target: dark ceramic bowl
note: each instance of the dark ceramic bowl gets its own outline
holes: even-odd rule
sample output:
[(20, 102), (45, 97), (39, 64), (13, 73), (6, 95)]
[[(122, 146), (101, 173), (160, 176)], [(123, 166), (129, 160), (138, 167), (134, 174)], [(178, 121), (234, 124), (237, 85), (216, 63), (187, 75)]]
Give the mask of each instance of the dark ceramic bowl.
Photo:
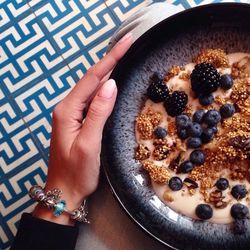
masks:
[(105, 131), (102, 158), (107, 177), (117, 199), (129, 216), (144, 230), (164, 244), (179, 249), (250, 249), (250, 228), (244, 235), (234, 235), (231, 230), (230, 225), (214, 224), (207, 222), (196, 221), (177, 213), (161, 202), (152, 190), (147, 175), (142, 171), (139, 163), (134, 160), (134, 149), (136, 145), (134, 125), (135, 119), (141, 108), (145, 99), (145, 94), (148, 84), (149, 77), (156, 71), (163, 73), (174, 64), (181, 65), (188, 63), (203, 48), (222, 48), (228, 53), (240, 51), (250, 53), (250, 5), (229, 3), (208, 5), (187, 10), (166, 19), (151, 29), (139, 38), (116, 67), (111, 76), (118, 83), (119, 95), (114, 111), (106, 126)]

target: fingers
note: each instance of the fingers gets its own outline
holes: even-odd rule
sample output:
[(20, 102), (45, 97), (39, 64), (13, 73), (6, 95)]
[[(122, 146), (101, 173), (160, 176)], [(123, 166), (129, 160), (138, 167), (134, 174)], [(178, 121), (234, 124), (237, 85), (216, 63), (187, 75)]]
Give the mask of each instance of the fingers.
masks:
[(109, 71), (113, 70), (112, 69), (124, 55), (127, 51), (131, 45), (133, 41), (131, 33), (128, 33), (119, 41), (109, 53), (96, 64), (90, 69), (90, 72), (94, 72), (94, 73), (99, 79), (100, 81)]
[(132, 36), (129, 32), (128, 34), (124, 36), (106, 56), (95, 65), (90, 68), (82, 79), (78, 83), (66, 98), (68, 99), (68, 104), (78, 102), (83, 103), (87, 102), (98, 86), (103, 78), (114, 68), (117, 63), (123, 56), (132, 44), (133, 41)]
[(79, 136), (80, 141), (89, 142), (93, 145), (97, 145), (98, 146), (102, 138), (102, 134), (104, 126), (113, 109), (115, 102), (117, 94), (117, 89), (115, 81), (111, 79), (106, 82), (102, 86), (94, 98), (89, 108), (88, 112), (81, 130)]

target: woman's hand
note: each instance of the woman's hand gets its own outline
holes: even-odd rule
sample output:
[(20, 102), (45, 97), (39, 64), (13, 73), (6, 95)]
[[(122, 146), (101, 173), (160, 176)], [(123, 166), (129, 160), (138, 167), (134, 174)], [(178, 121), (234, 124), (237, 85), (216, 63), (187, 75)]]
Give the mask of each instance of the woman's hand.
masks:
[[(132, 43), (132, 38), (131, 34), (126, 34), (102, 60), (88, 70), (84, 76), (73, 89), (54, 109), (52, 123), (52, 133), (48, 174), (45, 190), (50, 190), (54, 188), (59, 188), (62, 192), (62, 198), (66, 201), (68, 210), (72, 210), (79, 207), (84, 199), (96, 189), (98, 184), (100, 165), (100, 157), (102, 134), (105, 123), (112, 111), (114, 106), (117, 94), (117, 88), (114, 80), (107, 80), (110, 73), (120, 59), (126, 52)], [(54, 217), (52, 211), (38, 205), (34, 211), (33, 215), (41, 218), (63, 224), (72, 224), (68, 215), (62, 215), (58, 217)]]

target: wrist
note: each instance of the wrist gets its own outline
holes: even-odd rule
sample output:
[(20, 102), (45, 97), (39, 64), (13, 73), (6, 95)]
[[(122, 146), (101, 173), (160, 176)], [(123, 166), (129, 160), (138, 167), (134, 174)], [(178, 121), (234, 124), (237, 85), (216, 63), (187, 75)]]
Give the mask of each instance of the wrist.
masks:
[(35, 208), (33, 212), (32, 211), (32, 216), (36, 217), (37, 218), (49, 221), (55, 223), (65, 225), (71, 225), (71, 226), (75, 225), (75, 221), (70, 218), (71, 217), (64, 213), (57, 217), (53, 214), (53, 210), (47, 208), (40, 204), (38, 204)]
[(62, 191), (61, 200), (65, 200), (66, 202), (66, 206), (68, 210), (73, 210), (81, 206), (82, 203), (85, 198), (80, 194), (77, 191), (76, 193), (72, 187), (70, 187), (70, 188), (59, 182), (54, 181), (52, 182), (47, 181), (46, 186), (45, 184), (44, 191), (46, 192), (55, 188), (57, 188)]
[(44, 189), (39, 186), (33, 186), (29, 192), (30, 197), (35, 200), (39, 202), (39, 203), (35, 208), (33, 215), (35, 217), (50, 221), (55, 223), (67, 225), (74, 225), (75, 220), (89, 223), (86, 219), (87, 212), (82, 205), (82, 198), (74, 196), (73, 195), (74, 199), (71, 199), (71, 195), (69, 193), (63, 194), (63, 190), (67, 190), (65, 189), (61, 190), (61, 186), (56, 185), (56, 189), (54, 185), (51, 189), (48, 184)]

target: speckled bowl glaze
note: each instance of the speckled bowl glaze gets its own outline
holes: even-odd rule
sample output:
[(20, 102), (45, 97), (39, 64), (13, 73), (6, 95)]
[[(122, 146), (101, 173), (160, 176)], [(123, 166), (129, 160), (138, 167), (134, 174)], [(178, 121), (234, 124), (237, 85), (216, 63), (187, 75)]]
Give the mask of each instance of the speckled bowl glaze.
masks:
[(146, 98), (145, 94), (148, 84), (149, 77), (156, 71), (164, 73), (172, 64), (185, 65), (203, 48), (223, 48), (228, 53), (240, 51), (250, 53), (250, 4), (227, 4), (216, 4), (202, 6), (185, 11), (168, 18), (155, 26), (138, 39), (114, 70), (111, 77), (115, 79), (118, 84), (119, 93), (117, 102), (114, 111), (107, 124), (104, 135), (102, 156), (102, 160), (107, 177), (117, 199), (128, 214), (138, 225), (155, 238), (164, 244), (173, 248), (180, 249), (250, 249), (250, 222), (248, 231), (243, 235), (233, 235), (230, 225), (222, 225), (206, 222), (196, 221), (177, 213), (161, 202), (152, 190), (148, 177), (141, 168), (140, 164), (134, 160), (134, 149), (136, 145), (134, 123), (137, 116)]

